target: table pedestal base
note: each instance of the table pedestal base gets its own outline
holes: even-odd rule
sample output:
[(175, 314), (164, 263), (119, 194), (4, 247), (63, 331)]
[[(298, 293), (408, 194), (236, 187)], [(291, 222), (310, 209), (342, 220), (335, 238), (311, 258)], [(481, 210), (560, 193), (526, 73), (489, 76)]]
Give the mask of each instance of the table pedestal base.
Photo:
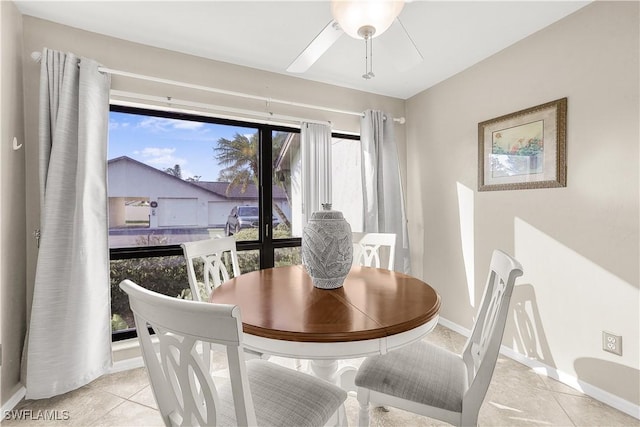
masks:
[[(317, 377), (337, 385), (348, 392), (355, 392), (356, 389), (354, 381), (356, 372), (356, 368), (352, 366), (346, 366), (338, 370), (339, 365), (337, 360), (324, 360), (310, 360), (309, 365), (311, 372)], [(343, 404), (338, 411), (338, 417), (336, 425), (343, 426), (348, 426), (345, 408)]]
[(338, 360), (310, 360), (309, 363), (310, 369), (314, 375), (325, 380), (334, 384), (340, 385), (337, 374), (338, 374)]

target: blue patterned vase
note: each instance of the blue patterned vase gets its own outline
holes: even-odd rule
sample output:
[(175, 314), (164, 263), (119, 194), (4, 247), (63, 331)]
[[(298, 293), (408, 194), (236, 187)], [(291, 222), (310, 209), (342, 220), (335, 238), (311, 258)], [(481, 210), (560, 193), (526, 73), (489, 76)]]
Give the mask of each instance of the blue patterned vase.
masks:
[(323, 204), (323, 211), (314, 212), (303, 230), (302, 239), (302, 262), (312, 280), (315, 287), (323, 289), (333, 289), (341, 287), (352, 265), (353, 255), (353, 249), (351, 228), (349, 224), (344, 218), (342, 212), (331, 210), (331, 204)]

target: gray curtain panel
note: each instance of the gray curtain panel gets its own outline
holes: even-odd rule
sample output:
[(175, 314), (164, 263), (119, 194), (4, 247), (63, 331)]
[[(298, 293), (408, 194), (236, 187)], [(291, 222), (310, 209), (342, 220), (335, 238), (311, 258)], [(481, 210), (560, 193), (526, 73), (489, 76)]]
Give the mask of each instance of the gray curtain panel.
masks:
[(41, 63), (39, 129), (41, 235), (31, 311), (25, 348), (26, 367), (25, 380), (27, 399), (49, 398), (83, 386), (106, 372), (111, 366), (110, 300), (106, 169), (110, 76), (100, 72), (95, 61), (44, 48)]
[(331, 150), (331, 127), (327, 125), (303, 122), (301, 125), (301, 147), (303, 163), (303, 171), (302, 175), (303, 185), (303, 227), (307, 223), (313, 212), (322, 210), (322, 203), (332, 203), (332, 173)]
[(364, 209), (363, 232), (396, 233), (396, 240), (395, 271), (411, 274), (407, 221), (404, 198), (404, 190), (402, 186), (392, 117), (381, 111), (366, 110), (361, 121), (362, 168), (363, 202)]

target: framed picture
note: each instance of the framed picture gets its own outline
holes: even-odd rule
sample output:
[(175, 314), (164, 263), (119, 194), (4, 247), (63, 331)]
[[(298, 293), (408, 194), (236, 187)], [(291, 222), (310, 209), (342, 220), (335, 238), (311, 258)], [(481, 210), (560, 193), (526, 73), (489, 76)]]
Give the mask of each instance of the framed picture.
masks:
[(566, 187), (566, 133), (567, 97), (482, 122), (478, 124), (478, 135), (479, 141), (478, 154), (479, 172), (478, 191), (509, 190), (560, 187)]

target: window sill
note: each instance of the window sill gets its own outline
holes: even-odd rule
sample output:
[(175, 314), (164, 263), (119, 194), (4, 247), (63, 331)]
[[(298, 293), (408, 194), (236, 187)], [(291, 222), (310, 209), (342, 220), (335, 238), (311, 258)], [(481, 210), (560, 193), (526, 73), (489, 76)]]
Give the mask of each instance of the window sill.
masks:
[(112, 342), (112, 353), (113, 365), (110, 371), (112, 373), (143, 367), (144, 364), (138, 338), (132, 338), (124, 340)]

